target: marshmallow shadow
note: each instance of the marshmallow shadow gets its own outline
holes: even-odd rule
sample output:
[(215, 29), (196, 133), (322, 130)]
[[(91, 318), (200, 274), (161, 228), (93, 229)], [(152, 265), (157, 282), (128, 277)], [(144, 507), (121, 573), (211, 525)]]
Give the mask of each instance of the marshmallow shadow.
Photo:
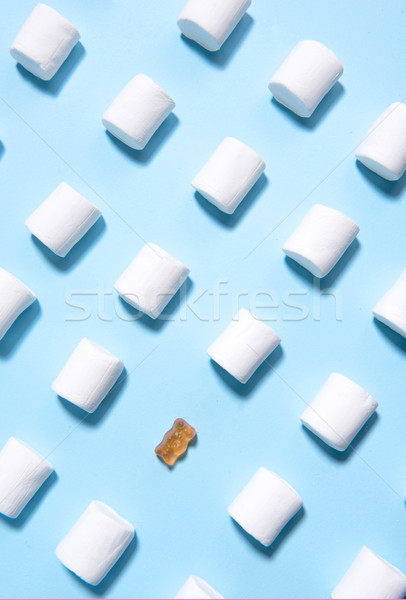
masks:
[(53, 471), (41, 486), (24, 508), (18, 517), (14, 519), (4, 516), (6, 515), (0, 514), (1, 522), (5, 522), (7, 526), (18, 529), (22, 529), (38, 508), (43, 499), (54, 485), (57, 481), (58, 477), (55, 471)]
[(131, 148), (122, 142), (108, 131), (105, 129), (105, 133), (108, 138), (116, 148), (131, 160), (137, 163), (146, 165), (151, 162), (160, 147), (161, 147), (168, 141), (180, 124), (179, 118), (172, 112), (159, 127), (143, 150), (138, 150)]
[(0, 342), (0, 359), (6, 358), (13, 355), (28, 334), (34, 323), (38, 318), (42, 311), (38, 299), (36, 299), (16, 320), (12, 325)]
[(301, 117), (297, 115), (292, 111), (280, 103), (272, 96), (271, 100), (271, 104), (276, 105), (278, 109), (300, 127), (304, 129), (312, 130), (318, 127), (335, 104), (341, 99), (345, 92), (345, 89), (340, 82), (337, 82), (330, 91), (329, 91), (316, 108), (313, 114), (308, 118)]
[(122, 555), (114, 565), (103, 580), (96, 586), (87, 583), (61, 564), (61, 566), (68, 575), (74, 579), (76, 583), (86, 591), (86, 593), (91, 595), (97, 598), (104, 597), (119, 577), (124, 570), (128, 568), (129, 563), (138, 550), (139, 544), (136, 532), (134, 537)]
[(196, 42), (188, 38), (182, 34), (180, 36), (183, 42), (210, 64), (220, 69), (224, 69), (230, 61), (247, 36), (254, 23), (253, 18), (246, 12), (242, 18), (219, 51), (211, 52), (205, 49)]
[(300, 523), (306, 514), (303, 505), (299, 510), (285, 526), (271, 545), (267, 547), (263, 545), (246, 531), (235, 521), (230, 517), (234, 525), (256, 550), (267, 557), (270, 558), (278, 551), (279, 547), (283, 544), (287, 537), (290, 537), (291, 531)]
[(60, 402), (71, 414), (85, 425), (93, 427), (98, 425), (104, 418), (118, 398), (120, 394), (122, 394), (128, 382), (128, 370), (124, 367), (122, 372), (116, 383), (113, 385), (112, 389), (103, 400), (94, 413), (89, 413), (70, 401), (58, 395), (57, 396)]
[(251, 206), (255, 203), (264, 191), (269, 186), (269, 180), (263, 172), (260, 177), (242, 201), (233, 214), (228, 214), (223, 212), (202, 196), (199, 192), (195, 192), (194, 196), (201, 208), (208, 214), (219, 222), (225, 228), (234, 228), (249, 210)]
[(52, 266), (61, 271), (69, 271), (84, 258), (96, 241), (96, 240), (104, 235), (106, 228), (106, 223), (102, 215), (91, 228), (73, 247), (65, 257), (59, 257), (31, 233), (31, 237), (34, 244), (52, 265)]
[(229, 387), (238, 396), (242, 398), (248, 397), (272, 369), (283, 357), (283, 351), (281, 345), (278, 345), (276, 349), (271, 353), (257, 369), (248, 381), (244, 384), (241, 383), (220, 366), (214, 360), (210, 359), (211, 366), (216, 371), (223, 383)]
[(193, 289), (194, 285), (189, 276), (167, 305), (161, 314), (155, 319), (153, 319), (132, 306), (119, 296), (119, 300), (121, 304), (121, 308), (130, 315), (134, 317), (133, 321), (140, 323), (144, 327), (152, 331), (158, 332), (172, 322), (176, 320), (175, 314), (180, 308), (190, 294)]
[(2, 141), (0, 139), (0, 159), (1, 159), (5, 152), (5, 147)]
[(361, 443), (370, 430), (374, 427), (378, 419), (378, 415), (375, 411), (361, 429), (352, 441), (350, 445), (346, 450), (342, 452), (331, 447), (320, 439), (317, 435), (312, 432), (302, 424), (302, 428), (310, 438), (328, 454), (333, 460), (340, 462), (345, 462), (350, 458), (354, 451)]
[(388, 181), (378, 175), (369, 169), (359, 161), (356, 159), (356, 166), (358, 170), (367, 181), (371, 185), (379, 190), (388, 199), (397, 200), (404, 190), (406, 183), (406, 177), (405, 173), (398, 181)]
[[(326, 276), (320, 279), (320, 290), (323, 291), (327, 289), (332, 288), (343, 273), (347, 266), (355, 257), (359, 253), (361, 246), (358, 239), (356, 237), (334, 267)], [(313, 285), (314, 280), (319, 278), (314, 276), (306, 269), (294, 260), (285, 255), (285, 262), (291, 270), (307, 281), (309, 284)]]
[(29, 72), (23, 66), (18, 63), (16, 65), (17, 70), (24, 80), (26, 80), (37, 89), (44, 93), (55, 96), (58, 96), (67, 82), (70, 78), (77, 67), (84, 57), (86, 52), (84, 47), (79, 40), (69, 55), (55, 75), (48, 82), (40, 79)]
[(397, 333), (389, 327), (374, 317), (373, 320), (375, 327), (387, 338), (388, 338), (391, 343), (395, 345), (404, 353), (406, 353), (406, 338)]

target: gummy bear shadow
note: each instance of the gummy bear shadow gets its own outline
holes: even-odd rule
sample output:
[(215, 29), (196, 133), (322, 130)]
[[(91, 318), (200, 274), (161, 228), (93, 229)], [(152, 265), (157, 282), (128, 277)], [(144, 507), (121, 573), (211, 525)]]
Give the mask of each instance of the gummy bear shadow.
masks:
[(355, 437), (348, 448), (344, 451), (340, 451), (333, 448), (324, 442), (315, 434), (302, 424), (302, 428), (306, 433), (314, 442), (317, 445), (332, 459), (339, 462), (346, 462), (356, 450), (368, 433), (370, 429), (374, 427), (378, 419), (378, 414), (374, 412)]
[(361, 245), (356, 237), (334, 267), (326, 276), (320, 279), (311, 274), (308, 270), (291, 258), (285, 255), (285, 262), (289, 268), (312, 285), (316, 282), (316, 286), (319, 286), (321, 292), (326, 291), (334, 285), (342, 275), (347, 267), (354, 259), (361, 249)]
[(310, 117), (301, 117), (280, 103), (272, 96), (271, 100), (271, 104), (277, 106), (278, 109), (300, 127), (304, 129), (312, 130), (319, 126), (331, 109), (340, 99), (345, 94), (345, 89), (340, 82), (338, 81), (322, 100)]
[(254, 23), (253, 18), (248, 14), (246, 12), (233, 31), (223, 45), (220, 50), (213, 52), (207, 50), (194, 41), (181, 34), (182, 41), (192, 50), (210, 64), (220, 69), (224, 69), (230, 61), (247, 36)]
[(128, 567), (130, 562), (138, 550), (139, 546), (138, 538), (135, 534), (133, 539), (122, 555), (105, 577), (98, 585), (94, 586), (87, 583), (72, 572), (62, 565), (61, 566), (75, 582), (86, 590), (86, 593), (98, 598), (103, 597), (109, 592), (114, 584), (120, 576)]
[(226, 228), (231, 228), (235, 227), (262, 194), (269, 184), (269, 181), (265, 174), (263, 173), (242, 201), (233, 214), (228, 214), (223, 212), (206, 199), (197, 190), (194, 195), (200, 207), (208, 214)]
[(243, 397), (249, 396), (265, 377), (283, 357), (283, 351), (281, 346), (279, 345), (264, 361), (257, 369), (248, 381), (244, 384), (240, 382), (214, 361), (210, 360), (212, 367), (219, 375), (222, 381), (235, 392), (238, 396)]
[(72, 269), (77, 264), (84, 259), (87, 254), (98, 239), (104, 235), (106, 228), (106, 224), (103, 216), (100, 216), (94, 225), (90, 229), (72, 248), (64, 258), (57, 255), (32, 234), (31, 237), (34, 244), (52, 265), (52, 266), (61, 271), (66, 272)]
[(356, 164), (357, 169), (372, 187), (377, 188), (387, 199), (396, 200), (401, 196), (406, 184), (406, 174), (396, 181), (392, 181), (386, 180), (369, 169), (359, 161), (357, 159)]
[(47, 81), (41, 79), (32, 74), (21, 65), (17, 63), (16, 67), (22, 78), (28, 81), (36, 88), (42, 92), (49, 95), (58, 96), (69, 79), (77, 67), (84, 57), (86, 53), (85, 48), (79, 40), (67, 58), (53, 77)]
[(41, 504), (44, 498), (57, 481), (58, 477), (55, 471), (53, 471), (37, 491), (17, 518), (13, 519), (1, 514), (2, 520), (7, 526), (18, 529), (23, 528)]
[(98, 407), (93, 413), (89, 413), (78, 406), (65, 399), (58, 395), (58, 399), (68, 412), (72, 414), (79, 422), (89, 426), (97, 426), (104, 418), (116, 401), (119, 395), (123, 393), (124, 389), (128, 382), (128, 373), (125, 366), (119, 378), (110, 391)]
[(11, 357), (28, 334), (30, 329), (31, 329), (41, 313), (41, 307), (37, 298), (16, 320), (12, 325), (0, 342), (0, 359), (4, 359), (10, 356)]
[(292, 530), (296, 529), (298, 525), (303, 519), (305, 516), (305, 511), (303, 505), (299, 510), (285, 526), (271, 545), (267, 547), (263, 545), (246, 531), (235, 521), (230, 517), (235, 527), (250, 543), (258, 552), (270, 558), (274, 555), (287, 538), (293, 535)]

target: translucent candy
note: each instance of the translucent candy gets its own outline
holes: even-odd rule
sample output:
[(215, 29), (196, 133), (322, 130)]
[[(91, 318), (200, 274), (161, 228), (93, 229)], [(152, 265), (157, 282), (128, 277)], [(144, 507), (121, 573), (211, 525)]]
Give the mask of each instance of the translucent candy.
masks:
[(155, 452), (164, 462), (170, 466), (174, 465), (177, 459), (186, 452), (189, 442), (195, 437), (196, 433), (195, 429), (187, 423), (184, 419), (179, 418), (174, 421), (172, 428), (167, 432), (165, 434), (161, 443), (155, 448)]

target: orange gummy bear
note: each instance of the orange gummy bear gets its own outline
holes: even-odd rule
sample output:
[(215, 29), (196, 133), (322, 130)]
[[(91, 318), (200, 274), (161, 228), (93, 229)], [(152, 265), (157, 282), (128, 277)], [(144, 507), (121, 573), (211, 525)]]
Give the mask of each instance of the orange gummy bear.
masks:
[(170, 466), (172, 466), (180, 456), (186, 452), (189, 442), (195, 437), (196, 433), (195, 429), (187, 423), (184, 419), (179, 418), (174, 421), (172, 428), (166, 432), (161, 443), (155, 448), (155, 453), (162, 458), (164, 462)]

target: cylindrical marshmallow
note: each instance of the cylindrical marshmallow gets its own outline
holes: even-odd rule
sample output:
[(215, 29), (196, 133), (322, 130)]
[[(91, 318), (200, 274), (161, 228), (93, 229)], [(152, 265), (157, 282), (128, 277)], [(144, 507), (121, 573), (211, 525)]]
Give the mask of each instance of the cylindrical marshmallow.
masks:
[(131, 148), (138, 150), (143, 150), (153, 135), (175, 107), (175, 103), (172, 98), (151, 79), (143, 74), (139, 74), (130, 81), (119, 94), (103, 115), (102, 122), (106, 129), (114, 136)]
[(400, 335), (406, 338), (406, 269), (405, 269), (393, 286), (378, 302), (373, 309), (373, 316)]
[(35, 294), (18, 279), (0, 267), (0, 341), (14, 322), (24, 310), (26, 310), (36, 299)]
[(47, 460), (27, 444), (13, 437), (11, 437), (0, 452), (0, 512), (8, 517), (13, 518), (18, 517), (27, 504), (49, 476), (53, 472), (53, 468), (49, 461)]
[(364, 546), (340, 582), (333, 591), (331, 597), (335, 599), (395, 599), (404, 598), (406, 594), (406, 575), (376, 554), (366, 546)]
[(331, 50), (319, 42), (310, 40), (303, 40), (298, 43), (282, 64), (270, 81), (269, 88), (275, 99), (280, 103), (301, 117), (310, 117), (323, 98), (327, 94), (343, 73), (343, 67), (341, 63)]
[(158, 246), (152, 243), (147, 243), (117, 281), (114, 286), (119, 295), (129, 304), (154, 319), (158, 317), (189, 275), (189, 270), (186, 266)]
[(228, 511), (231, 517), (249, 534), (265, 546), (270, 546), (282, 530), (303, 505), (302, 499), (290, 485), (273, 472), (261, 467), (229, 507)]
[(359, 226), (345, 215), (336, 210), (316, 203), (306, 215), (295, 231), (284, 244), (283, 250), (286, 255), (308, 270), (316, 277), (321, 278), (327, 275), (336, 264), (349, 246), (359, 233)]
[(124, 365), (122, 361), (102, 347), (84, 337), (71, 355), (60, 373), (53, 383), (52, 388), (58, 395), (90, 413), (95, 411), (114, 385), (122, 372)]
[(390, 105), (378, 119), (374, 123), (364, 139), (356, 151), (356, 158), (368, 168), (382, 177), (387, 180), (394, 181), (399, 179), (404, 173), (406, 169), (406, 104), (397, 102)]
[(343, 375), (336, 373), (332, 373), (311, 403), (301, 416), (301, 422), (324, 442), (339, 451), (345, 451), (356, 435), (378, 407), (378, 404), (373, 397), (357, 384)]
[(56, 555), (66, 568), (91, 585), (98, 585), (122, 555), (132, 540), (135, 532), (134, 527), (109, 506), (99, 501), (93, 501), (59, 544), (56, 550)]
[(36, 5), (32, 12), (21, 28), (10, 48), (10, 52), (14, 59), (28, 71), (42, 80), (50, 80), (56, 73), (68, 56), (80, 38), (79, 32), (71, 23), (52, 8), (41, 3)]
[(251, 0), (213, 0), (189, 0), (179, 16), (177, 22), (179, 27), (184, 35), (197, 43), (207, 50), (211, 51), (215, 51), (219, 50), (235, 28), (244, 15), (251, 3)]
[(214, 599), (222, 599), (223, 597), (215, 590), (204, 580), (196, 576), (190, 576), (186, 581), (175, 597), (176, 600), (197, 600), (201, 599), (205, 600)]
[(256, 370), (277, 346), (281, 341), (280, 337), (268, 326), (245, 309), (241, 309), (223, 333), (212, 343), (207, 352), (212, 359), (230, 374), (242, 383), (246, 383)]
[(25, 224), (32, 234), (57, 255), (64, 258), (72, 248), (88, 231), (95, 223), (101, 215), (101, 211), (82, 196), (66, 183), (62, 182), (25, 222)]
[(249, 147), (235, 138), (227, 137), (222, 142), (202, 169), (192, 181), (192, 186), (206, 199), (227, 214), (232, 214), (257, 181), (266, 167), (265, 163), (259, 155)]

